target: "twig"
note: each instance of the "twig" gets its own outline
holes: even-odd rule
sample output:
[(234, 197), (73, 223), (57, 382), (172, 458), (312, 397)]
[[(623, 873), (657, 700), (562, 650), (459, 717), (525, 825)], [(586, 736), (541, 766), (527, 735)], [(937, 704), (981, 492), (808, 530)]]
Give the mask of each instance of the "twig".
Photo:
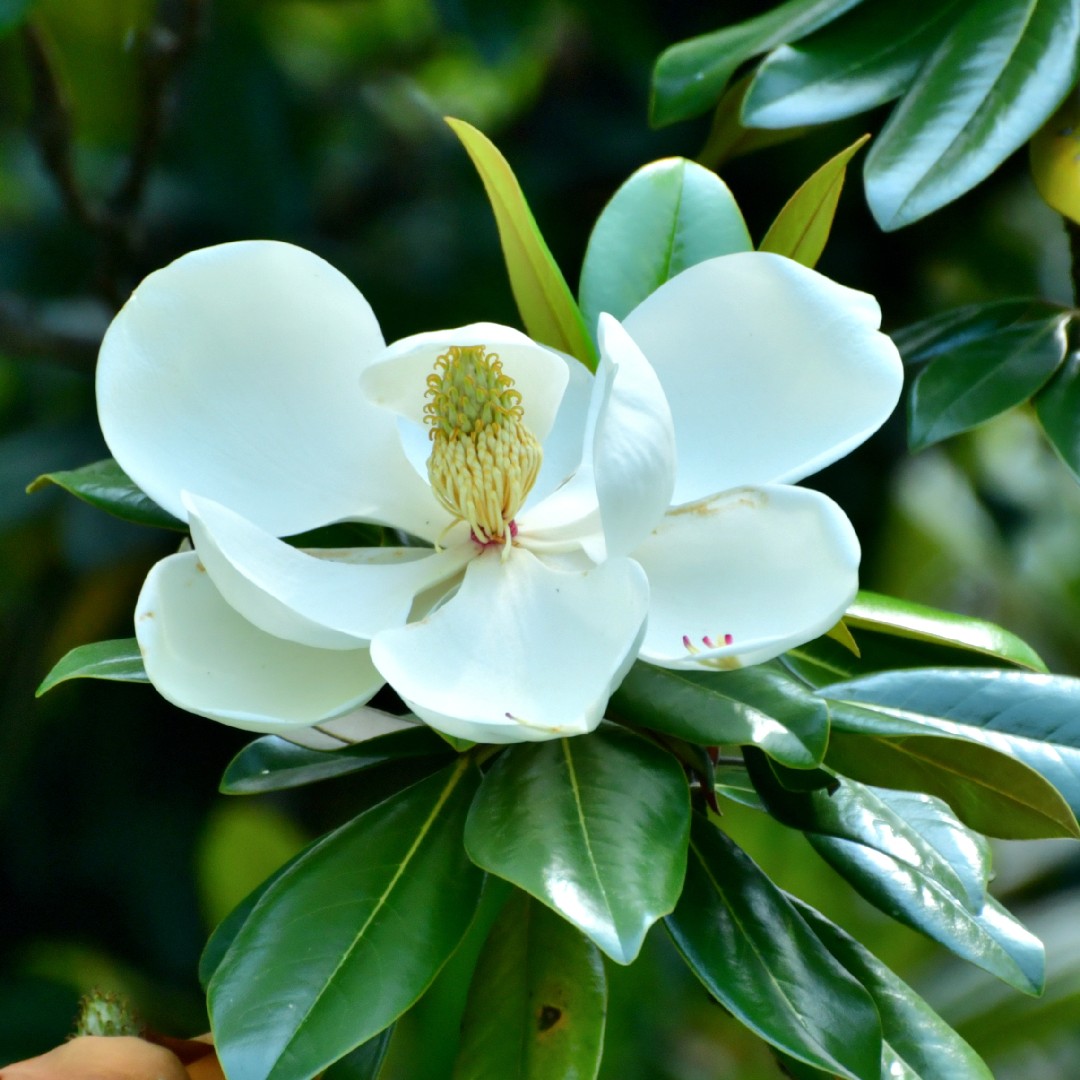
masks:
[(130, 220), (142, 199), (151, 168), (168, 122), (175, 75), (186, 61), (202, 32), (207, 0), (183, 0), (179, 3), (161, 0), (157, 22), (142, 36), (140, 61), (142, 88), (137, 133), (125, 174), (109, 201), (111, 209), (126, 220)]
[(74, 218), (90, 230), (97, 232), (100, 228), (100, 216), (85, 197), (75, 174), (73, 155), (73, 126), (71, 109), (58, 79), (44, 37), (34, 25), (26, 23), (22, 31), (31, 83), (32, 101), (31, 125), (47, 168), (54, 180), (65, 205)]
[(90, 301), (79, 304), (75, 311), (68, 304), (64, 310), (29, 303), (24, 299), (9, 293), (0, 293), (0, 352), (18, 357), (47, 359), (84, 372), (92, 367), (103, 334), (109, 320), (109, 312), (103, 305)]

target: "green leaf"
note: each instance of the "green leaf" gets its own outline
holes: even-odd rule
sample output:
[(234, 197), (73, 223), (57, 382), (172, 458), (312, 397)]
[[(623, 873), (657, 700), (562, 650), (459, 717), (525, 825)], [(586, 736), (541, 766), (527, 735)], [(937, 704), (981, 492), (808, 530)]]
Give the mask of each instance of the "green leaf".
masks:
[(340, 1059), (322, 1074), (321, 1080), (377, 1080), (388, 1051), (394, 1028), (390, 1026)]
[(731, 76), (742, 63), (783, 43), (798, 40), (855, 6), (861, 0), (790, 0), (756, 18), (672, 45), (659, 56), (654, 70), (650, 106), (650, 121), (657, 128), (705, 112), (717, 101)]
[(746, 769), (742, 766), (728, 764), (717, 765), (714, 771), (715, 787), (716, 794), (728, 798), (737, 803), (751, 808), (764, 811), (765, 807), (752, 782)]
[(36, 492), (51, 484), (58, 486), (86, 502), (115, 516), (134, 523), (187, 532), (187, 525), (156, 504), (128, 477), (114, 460), (110, 458), (77, 469), (44, 474), (36, 478), (26, 489), (28, 493)]
[(1075, 813), (1080, 813), (1080, 679), (1000, 670), (947, 669), (901, 672), (876, 675), (832, 687), (825, 694), (857, 703), (862, 707), (857, 711), (840, 710), (837, 723), (839, 730), (861, 732), (894, 729), (892, 725), (904, 725), (904, 731), (934, 731), (976, 741), (1019, 760), (1040, 773), (1061, 792)]
[(752, 73), (743, 76), (729, 85), (717, 104), (707, 139), (697, 158), (701, 164), (714, 168), (733, 158), (799, 138), (809, 130), (807, 126), (778, 130), (746, 127), (742, 122), (741, 115), (743, 103), (752, 81)]
[(866, 0), (858, 8), (794, 45), (783, 45), (771, 52), (757, 70), (743, 106), (743, 120), (748, 126), (774, 129), (839, 120), (872, 109), (903, 94), (961, 9), (960, 0), (944, 0), (917, 10), (890, 0)]
[(867, 198), (875, 218), (884, 230), (894, 230), (915, 221), (957, 198), (983, 180), (1040, 128), (1076, 80), (1080, 67), (1080, 11), (1073, 0), (974, 0), (921, 70), (912, 86), (890, 117), (866, 160), (865, 178)]
[(4, 34), (18, 27), (25, 19), (34, 0), (0, 0), (0, 34)]
[[(388, 1026), (422, 994), (466, 932), (479, 900), (483, 876), (467, 861), (461, 846), (462, 829), (477, 777), (466, 757), (454, 765), (372, 807), (310, 848), (265, 891), (242, 926), (211, 980), (208, 998), (219, 1055), (231, 1080), (306, 1080)], [(302, 959), (303, 979), (297, 978), (297, 963)]]
[(637, 955), (650, 925), (673, 909), (683, 883), (689, 825), (689, 793), (684, 773), (674, 758), (654, 744), (615, 725), (606, 724), (586, 737), (512, 746), (500, 756), (486, 776), (469, 815), (464, 843), (478, 866), (519, 886), (573, 923), (605, 953), (620, 964), (630, 964)]
[(592, 371), (596, 369), (597, 355), (581, 314), (562, 275), (541, 235), (516, 178), (502, 154), (481, 132), (463, 121), (448, 118), (447, 122), (464, 146), (480, 176), (495, 216), (512, 289), (526, 332), (537, 341), (576, 357)]
[(51, 670), (36, 690), (36, 696), (40, 697), (60, 683), (75, 678), (94, 678), (115, 681), (148, 683), (148, 681), (138, 644), (135, 638), (109, 640), (78, 646), (67, 653)]
[(759, 746), (777, 760), (794, 768), (811, 769), (822, 761), (828, 737), (828, 710), (823, 701), (778, 668), (762, 665), (730, 672), (683, 671), (656, 667), (640, 662), (635, 664), (612, 699), (611, 709), (620, 719), (707, 746), (727, 744)]
[(1034, 650), (1016, 635), (988, 621), (943, 611), (932, 607), (864, 590), (860, 591), (843, 618), (850, 628), (944, 645), (1017, 665), (1037, 672), (1047, 672), (1046, 665)]
[(1074, 352), (1069, 355), (1064, 364), (1034, 400), (1035, 411), (1039, 421), (1052, 447), (1075, 479), (1080, 483), (1080, 353)]
[(804, 829), (813, 848), (867, 900), (894, 919), (934, 939), (958, 955), (1027, 993), (1039, 993), (1044, 975), (1043, 949), (1039, 941), (986, 895), (990, 853), (983, 838), (963, 827), (944, 804), (930, 796), (873, 789), (848, 780), (831, 796), (819, 793), (806, 797), (807, 812), (795, 826)]
[[(882, 1077), (910, 1080), (993, 1080), (992, 1074), (979, 1056), (930, 1006), (866, 948), (815, 910), (796, 898), (789, 897), (796, 911), (831, 954), (868, 990), (879, 1012), (884, 1040)], [(885, 1067), (897, 1061), (900, 1067)]]
[(847, 973), (808, 928), (788, 899), (734, 843), (701, 816), (694, 819), (685, 888), (676, 910), (665, 922), (676, 946), (709, 992), (743, 1024), (774, 1046), (800, 1060), (851, 1080), (876, 1079), (881, 1050), (881, 1031), (875, 1007), (863, 987)]
[(706, 168), (682, 158), (669, 158), (641, 167), (618, 189), (597, 220), (588, 244), (581, 276), (581, 306), (587, 326), (594, 331), (602, 311), (622, 320), (663, 283), (689, 267), (713, 257), (753, 249), (741, 212), (725, 182)]
[(930, 361), (915, 379), (909, 399), (908, 438), (910, 449), (918, 451), (951, 436), (970, 429), (1025, 401), (1045, 384), (1064, 359), (1067, 347), (1068, 315), (1056, 314), (1049, 318), (1033, 322), (1015, 324), (993, 335), (970, 341)]
[(298, 745), (278, 736), (264, 736), (245, 746), (226, 767), (219, 789), (224, 794), (243, 795), (282, 790), (362, 771), (391, 760), (447, 755), (448, 747), (431, 729), (419, 725), (415, 729), (392, 732), (337, 750), (316, 750)]
[(1065, 311), (1061, 306), (1033, 298), (1018, 298), (960, 306), (894, 331), (891, 335), (907, 366), (912, 367), (954, 351), (972, 342), (994, 337), (1002, 331), (1017, 325), (1041, 322)]
[(845, 178), (847, 164), (858, 150), (869, 139), (869, 135), (864, 135), (819, 168), (790, 198), (768, 230), (760, 245), (759, 250), (783, 255), (811, 268), (815, 266), (826, 245)]
[(602, 1058), (607, 999), (607, 989), (602, 957), (594, 945), (562, 918), (518, 890), (506, 904), (489, 937), (475, 969), (462, 1026), (461, 1042), (453, 1073), (454, 1080), (548, 1080), (565, 1077), (580, 1080), (595, 1080)]
[[(1010, 839), (1080, 836), (1075, 816), (1058, 790), (1039, 773), (1008, 753), (943, 729), (940, 725), (923, 723), (901, 711), (895, 714), (876, 705), (855, 706), (840, 698), (849, 694), (850, 683), (829, 690), (833, 726), (825, 764), (843, 774), (871, 785), (929, 793), (945, 800), (964, 823), (986, 835)], [(888, 679), (893, 673), (869, 678)]]

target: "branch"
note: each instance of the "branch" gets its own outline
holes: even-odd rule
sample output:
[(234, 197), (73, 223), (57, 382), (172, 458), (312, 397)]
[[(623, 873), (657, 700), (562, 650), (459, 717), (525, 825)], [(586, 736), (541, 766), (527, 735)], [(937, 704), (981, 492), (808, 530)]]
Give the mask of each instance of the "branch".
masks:
[(35, 305), (13, 294), (0, 292), (0, 352), (22, 358), (47, 359), (83, 372), (92, 370), (101, 340), (110, 318), (109, 310), (95, 301), (57, 302), (45, 305)]
[(137, 133), (125, 174), (109, 202), (112, 211), (130, 222), (143, 196), (149, 175), (168, 121), (176, 75), (188, 58), (201, 34), (209, 0), (160, 0), (157, 21), (142, 35), (140, 63), (142, 88)]

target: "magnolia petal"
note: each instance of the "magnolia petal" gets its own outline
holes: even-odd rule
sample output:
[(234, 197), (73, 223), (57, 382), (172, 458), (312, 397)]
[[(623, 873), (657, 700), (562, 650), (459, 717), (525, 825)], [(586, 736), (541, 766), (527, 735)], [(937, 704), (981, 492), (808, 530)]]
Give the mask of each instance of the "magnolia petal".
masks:
[(285, 736), (290, 742), (312, 749), (333, 751), (383, 735), (416, 727), (419, 722), (415, 717), (401, 717), (366, 706), (362, 706), (345, 715), (322, 723), (314, 727), (291, 730)]
[(664, 284), (626, 317), (623, 324), (659, 375), (674, 417), (679, 469), (673, 501), (680, 504), (740, 485), (796, 481), (838, 459), (870, 436), (894, 410), (902, 386), (902, 368), (895, 345), (879, 331), (880, 311), (872, 296), (846, 288), (789, 259), (768, 253), (743, 252), (712, 259), (689, 268)]
[(246, 730), (284, 735), (341, 716), (367, 702), (383, 684), (366, 648), (347, 651), (311, 648), (269, 635), (249, 623), (222, 598), (192, 551), (166, 557), (151, 569), (139, 597), (135, 615), (135, 630), (149, 679), (162, 696), (184, 710)]
[(628, 555), (647, 537), (669, 507), (675, 483), (675, 441), (671, 413), (658, 378), (639, 348), (615, 318), (601, 313), (597, 331), (603, 365), (610, 368), (607, 393), (597, 416), (593, 453), (597, 492), (608, 558)]
[(367, 548), (311, 553), (290, 546), (219, 503), (185, 492), (183, 500), (197, 553), (212, 581), (229, 605), (262, 631), (300, 644), (327, 649), (354, 649), (369, 642), (377, 631), (404, 623), (416, 595), (453, 576), (478, 549), (467, 539), (437, 553), (425, 548)]
[(855, 533), (843, 511), (825, 495), (806, 489), (780, 485), (739, 489), (671, 511), (651, 536), (633, 553), (648, 575), (651, 593), (648, 625), (640, 658), (668, 668), (693, 668), (704, 662), (720, 668), (758, 664), (826, 632), (841, 617), (856, 593), (860, 549)]
[(445, 516), (401, 453), (392, 417), (371, 406), (359, 389), (359, 372), (365, 361), (383, 349), (383, 338), (368, 302), (343, 275), (314, 254), (285, 243), (252, 240), (194, 251), (149, 276), (135, 291), (108, 329), (101, 348), (97, 376), (98, 410), (104, 437), (119, 464), (154, 500), (182, 518), (181, 491), (192, 489), (231, 507), (276, 535), (295, 533), (344, 517), (371, 518), (432, 537), (445, 525)]
[(543, 441), (543, 458), (539, 474), (526, 500), (522, 514), (537, 505), (565, 484), (580, 467), (586, 455), (586, 436), (595, 377), (577, 360), (562, 358), (567, 367), (568, 380), (552, 427)]
[(380, 633), (372, 642), (372, 660), (417, 716), (446, 734), (479, 742), (500, 743), (542, 740), (592, 731), (601, 720), (608, 698), (635, 658), (648, 605), (648, 586), (640, 567), (630, 559), (611, 560), (586, 572), (567, 572), (550, 568), (525, 549), (513, 548), (505, 561), (500, 551), (491, 548), (469, 564), (457, 595), (423, 621)]
[(420, 424), (424, 423), (428, 376), (434, 372), (435, 360), (454, 346), (483, 345), (488, 351), (498, 354), (504, 372), (514, 381), (515, 389), (521, 394), (525, 424), (537, 439), (544, 441), (552, 426), (569, 377), (565, 360), (557, 353), (534, 342), (518, 330), (492, 323), (476, 323), (455, 329), (421, 333), (401, 339), (388, 347), (365, 368), (361, 381), (363, 390), (375, 405)]

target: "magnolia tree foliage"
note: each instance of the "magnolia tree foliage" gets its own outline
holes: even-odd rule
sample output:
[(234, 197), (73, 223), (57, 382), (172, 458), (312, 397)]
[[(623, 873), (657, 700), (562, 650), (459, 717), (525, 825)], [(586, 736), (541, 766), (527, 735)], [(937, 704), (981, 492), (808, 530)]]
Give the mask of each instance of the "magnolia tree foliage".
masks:
[[(311, 252), (276, 240), (246, 240), (191, 251), (147, 276), (104, 333), (97, 368), (97, 415), (113, 458), (38, 478), (134, 524), (174, 531), (178, 549), (152, 566), (134, 605), (134, 637), (77, 646), (47, 676), (40, 692), (77, 677), (148, 683), (180, 709), (258, 735), (226, 766), (221, 791), (251, 797), (360, 773), (390, 778), (356, 812), (287, 861), (216, 927), (200, 963), (218, 1059), (229, 1080), (354, 1080), (379, 1077), (399, 1020), (451, 977), (463, 1002), (460, 1037), (444, 1061), (454, 1079), (596, 1077), (602, 1065), (611, 967), (634, 964), (649, 933), (664, 933), (709, 997), (769, 1046), (779, 1069), (797, 1077), (989, 1078), (979, 1054), (875, 953), (806, 900), (779, 886), (731, 834), (734, 814), (760, 815), (807, 844), (865, 902), (1025, 996), (1043, 992), (1044, 944), (990, 893), (992, 839), (1080, 838), (1080, 680), (1051, 674), (1031, 646), (997, 625), (859, 589), (860, 542), (841, 505), (801, 481), (859, 447), (898, 405), (907, 365), (910, 450), (942, 442), (1033, 398), (1037, 419), (1069, 471), (1079, 475), (1072, 309), (1028, 297), (939, 312), (889, 338), (874, 297), (817, 272), (847, 171), (865, 137), (825, 163), (793, 194), (756, 246), (731, 189), (705, 164), (671, 157), (642, 166), (613, 193), (594, 224), (574, 299), (505, 157), (473, 125), (450, 119), (493, 210), (522, 329), (490, 322), (416, 332), (388, 344), (360, 285)], [(963, 195), (1050, 119), (1076, 80), (1080, 16), (1065, 0), (955, 1), (915, 15), (890, 0), (791, 0), (755, 19), (670, 47), (656, 62), (652, 119), (667, 124), (716, 108), (704, 160), (714, 164), (775, 132), (839, 119), (900, 98), (865, 160), (867, 196), (881, 227), (895, 230)], [(1036, 177), (1047, 201), (1068, 215), (1079, 170), (1064, 163), (1058, 117), (1033, 146)]]

